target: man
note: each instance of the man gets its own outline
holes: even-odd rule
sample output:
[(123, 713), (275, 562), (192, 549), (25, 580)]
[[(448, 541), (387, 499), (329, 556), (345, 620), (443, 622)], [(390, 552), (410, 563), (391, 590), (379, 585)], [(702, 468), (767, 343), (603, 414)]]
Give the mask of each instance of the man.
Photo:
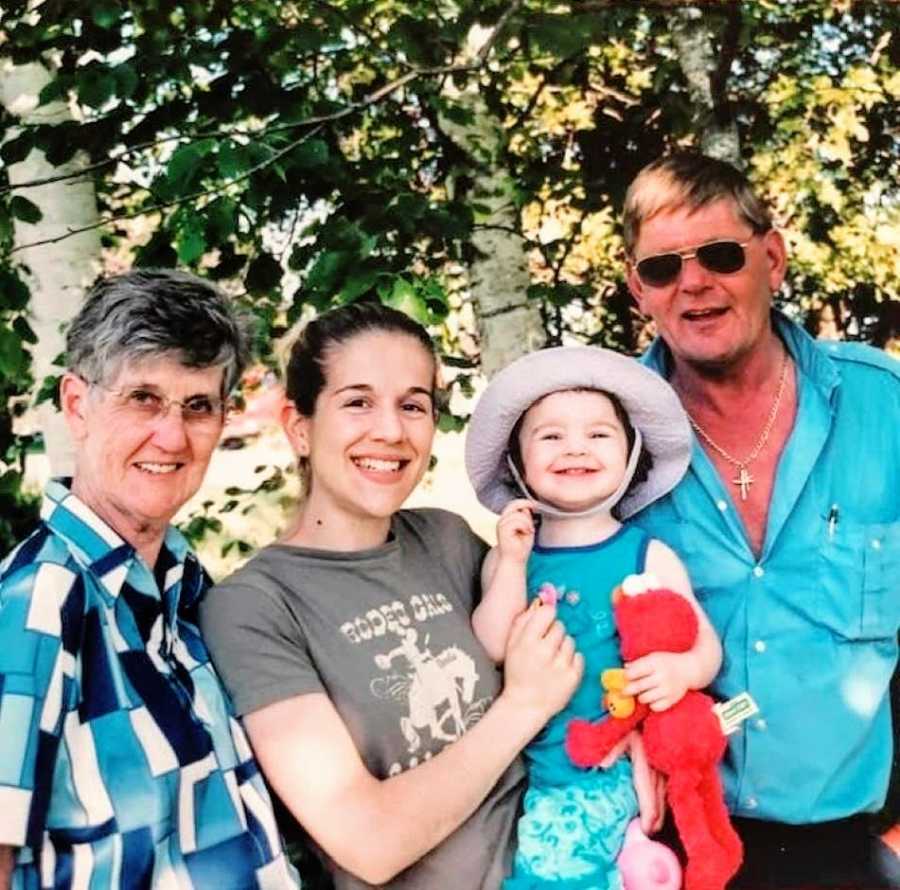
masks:
[(68, 370), (61, 380), (61, 405), (75, 444), (75, 477), (48, 483), (38, 529), (0, 564), (0, 889), (46, 888), (289, 888), (297, 884), (282, 852), (269, 799), (243, 732), (232, 715), (193, 618), (208, 580), (184, 538), (168, 523), (199, 487), (223, 426), (224, 401), (248, 358), (246, 340), (227, 302), (215, 288), (189, 274), (146, 270), (104, 280), (94, 288), (67, 334)]
[(731, 736), (723, 772), (728, 804), (745, 845), (745, 865), (734, 886), (896, 886), (872, 864), (883, 852), (870, 837), (867, 815), (883, 806), (893, 759), (889, 685), (896, 664), (900, 596), (900, 364), (874, 348), (846, 342), (817, 342), (770, 304), (786, 273), (786, 245), (743, 175), (728, 164), (701, 155), (679, 153), (652, 163), (639, 174), (626, 195), (624, 222), (628, 284), (641, 311), (655, 322), (658, 336), (644, 360), (672, 383), (696, 431), (691, 467), (677, 489), (635, 518), (643, 527), (672, 546), (685, 560), (698, 596), (723, 641), (725, 662), (712, 689), (720, 700), (748, 691), (760, 709)]

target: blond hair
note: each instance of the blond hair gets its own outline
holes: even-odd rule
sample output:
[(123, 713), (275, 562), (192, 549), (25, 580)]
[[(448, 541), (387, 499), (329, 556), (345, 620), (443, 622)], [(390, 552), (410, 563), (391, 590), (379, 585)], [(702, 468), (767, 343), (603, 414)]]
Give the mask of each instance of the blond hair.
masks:
[(632, 256), (639, 236), (641, 224), (661, 212), (685, 208), (696, 210), (722, 199), (732, 200), (739, 217), (750, 225), (756, 235), (771, 230), (773, 224), (769, 211), (764, 204), (754, 193), (745, 175), (727, 162), (695, 152), (677, 152), (662, 157), (644, 167), (630, 185), (625, 197), (623, 220), (625, 250), (628, 256)]

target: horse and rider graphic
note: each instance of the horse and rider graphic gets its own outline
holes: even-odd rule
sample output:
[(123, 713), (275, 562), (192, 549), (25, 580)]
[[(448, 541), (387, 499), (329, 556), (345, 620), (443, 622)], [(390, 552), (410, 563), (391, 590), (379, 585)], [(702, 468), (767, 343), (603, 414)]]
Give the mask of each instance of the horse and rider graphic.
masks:
[(434, 656), (428, 647), (429, 637), (425, 637), (421, 648), (417, 645), (419, 634), (414, 628), (403, 630), (399, 645), (389, 651), (374, 655), (375, 666), (384, 671), (393, 671), (389, 675), (373, 679), (371, 686), (373, 694), (379, 698), (408, 703), (408, 716), (401, 717), (400, 726), (411, 754), (417, 752), (422, 746), (421, 732), (427, 728), (433, 741), (453, 742), (482, 716), (489, 702), (485, 700), (473, 701), (476, 685), (479, 678), (473, 659), (456, 646), (449, 646)]

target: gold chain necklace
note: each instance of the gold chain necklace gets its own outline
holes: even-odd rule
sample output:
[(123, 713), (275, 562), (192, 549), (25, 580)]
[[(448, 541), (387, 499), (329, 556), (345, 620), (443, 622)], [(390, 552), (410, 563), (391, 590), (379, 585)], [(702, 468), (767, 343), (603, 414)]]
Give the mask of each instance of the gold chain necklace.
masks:
[(750, 487), (755, 480), (749, 472), (747, 468), (758, 456), (765, 445), (773, 427), (786, 386), (788, 366), (788, 355), (785, 349), (780, 377), (778, 390), (767, 420), (756, 444), (748, 456), (741, 460), (736, 459), (712, 439), (706, 431), (688, 413), (688, 419), (695, 430), (715, 452), (737, 468), (738, 476), (731, 480), (734, 485), (740, 488), (741, 501), (746, 500)]

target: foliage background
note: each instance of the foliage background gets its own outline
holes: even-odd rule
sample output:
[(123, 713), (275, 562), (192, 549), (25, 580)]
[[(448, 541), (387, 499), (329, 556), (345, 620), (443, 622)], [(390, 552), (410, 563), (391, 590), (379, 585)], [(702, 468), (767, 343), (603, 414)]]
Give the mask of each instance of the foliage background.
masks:
[[(618, 217), (624, 189), (639, 167), (669, 147), (695, 145), (733, 156), (769, 198), (792, 246), (792, 268), (782, 301), (811, 329), (890, 346), (897, 335), (900, 209), (897, 205), (900, 11), (894, 3), (837, 3), (824, 0), (700, 4), (525, 0), (514, 2), (403, 2), (396, 0), (139, 2), (33, 0), (5, 4), (0, 22), (1, 73), (37, 63), (48, 72), (39, 103), (62, 102), (69, 112), (61, 121), (31, 123), (8, 103), (0, 121), (0, 284), (2, 405), (36, 389), (30, 354), (41, 347), (30, 326), (29, 291), (36, 290), (33, 267), (81, 228), (100, 232), (96, 271), (137, 265), (190, 267), (222, 283), (257, 318), (259, 354), (271, 361), (272, 344), (303, 312), (366, 297), (382, 299), (431, 325), (463, 393), (481, 364), (490, 370), (527, 346), (574, 337), (635, 352), (645, 332), (623, 285)], [(0, 414), (2, 524), (0, 541), (5, 547), (21, 534), (34, 506), (19, 493), (23, 452), (33, 440), (13, 432), (12, 417), (28, 403), (21, 399)], [(73, 181), (92, 186), (97, 214), (34, 241), (32, 228), (62, 201)], [(41, 188), (15, 178), (16, 165), (40, 154), (54, 173)], [(491, 324), (513, 334), (498, 356)], [(77, 295), (57, 301), (60, 321), (76, 309)], [(459, 429), (465, 418), (447, 415), (442, 427)]]
[[(900, 8), (897, 4), (794, 0), (701, 3), (522, 0), (373, 0), (140, 0), (9, 0), (0, 13), (0, 87), (11, 85), (13, 74), (34, 75), (30, 112), (7, 95), (0, 115), (0, 550), (8, 550), (34, 520), (36, 503), (21, 487), (24, 456), (47, 432), (23, 423), (29, 404), (53, 391), (33, 364), (50, 338), (35, 333), (39, 298), (56, 327), (73, 313), (90, 275), (140, 265), (189, 267), (221, 283), (256, 320), (262, 361), (273, 363), (273, 344), (303, 314), (356, 299), (375, 297), (429, 324), (451, 369), (451, 386), (460, 397), (471, 393), (474, 379), (531, 346), (575, 339), (637, 352), (648, 335), (624, 288), (619, 218), (624, 188), (642, 165), (673, 146), (699, 146), (742, 163), (785, 229), (793, 257), (780, 303), (814, 333), (865, 340), (896, 351), (900, 319), (900, 170)], [(223, 502), (204, 504), (186, 525), (197, 541), (262, 491), (277, 498), (286, 478), (281, 468), (263, 465), (253, 486), (232, 488)], [(85, 258), (92, 268), (67, 290), (49, 288), (40, 269), (56, 262), (65, 243), (87, 231), (100, 236)], [(92, 195), (89, 211), (47, 232), (45, 224), (70, 205), (75, 184)], [(447, 431), (464, 426), (467, 403), (458, 397), (440, 424)], [(47, 172), (36, 179), (25, 170), (37, 158)], [(229, 540), (215, 545), (246, 550), (245, 541)]]

